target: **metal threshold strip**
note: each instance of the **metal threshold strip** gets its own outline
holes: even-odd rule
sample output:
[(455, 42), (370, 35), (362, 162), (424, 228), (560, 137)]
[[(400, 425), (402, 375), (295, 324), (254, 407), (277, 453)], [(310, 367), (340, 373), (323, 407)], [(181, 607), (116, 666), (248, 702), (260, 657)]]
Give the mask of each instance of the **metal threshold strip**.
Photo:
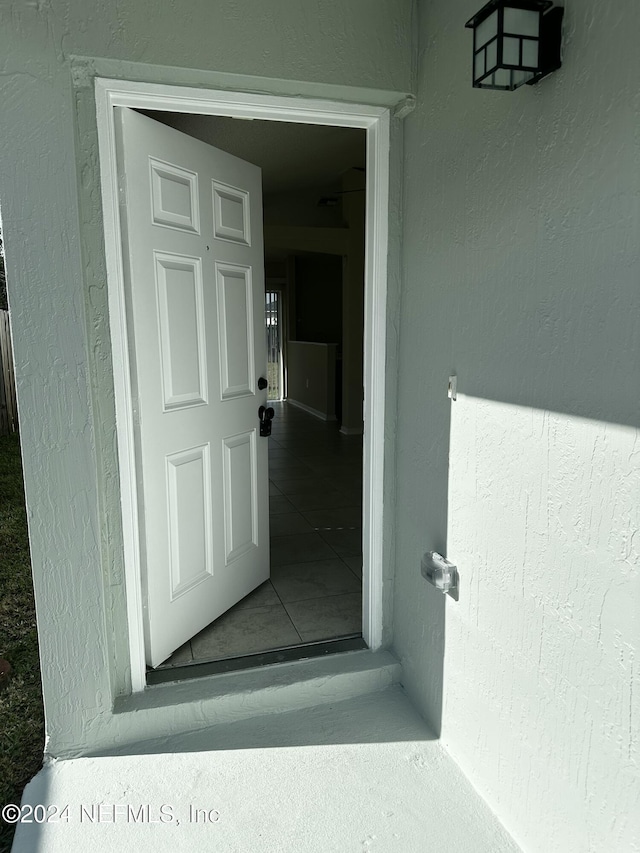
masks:
[(147, 671), (146, 678), (148, 686), (164, 683), (195, 678), (259, 667), (267, 665), (311, 658), (369, 648), (360, 634), (354, 634), (327, 641), (322, 641), (287, 647), (254, 654), (203, 662), (194, 662), (183, 665)]

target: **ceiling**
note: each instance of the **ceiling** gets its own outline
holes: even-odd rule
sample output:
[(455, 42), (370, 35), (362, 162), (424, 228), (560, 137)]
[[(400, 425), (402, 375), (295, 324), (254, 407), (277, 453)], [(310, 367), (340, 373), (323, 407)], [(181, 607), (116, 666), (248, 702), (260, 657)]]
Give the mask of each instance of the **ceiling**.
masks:
[(147, 115), (261, 167), (263, 172), (263, 194), (291, 193), (304, 189), (339, 189), (339, 180), (342, 173), (353, 167), (364, 168), (366, 163), (366, 131), (358, 129), (257, 120), (244, 120), (227, 117), (146, 111)]

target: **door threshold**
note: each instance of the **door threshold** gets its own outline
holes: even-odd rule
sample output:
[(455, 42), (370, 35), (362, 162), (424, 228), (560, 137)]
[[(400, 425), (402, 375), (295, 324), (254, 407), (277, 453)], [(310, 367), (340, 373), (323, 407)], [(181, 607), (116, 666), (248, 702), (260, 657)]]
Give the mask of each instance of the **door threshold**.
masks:
[(361, 634), (354, 634), (327, 641), (321, 641), (235, 657), (203, 662), (194, 662), (182, 665), (147, 671), (146, 679), (148, 686), (169, 682), (173, 682), (254, 668), (344, 652), (367, 649), (368, 647)]

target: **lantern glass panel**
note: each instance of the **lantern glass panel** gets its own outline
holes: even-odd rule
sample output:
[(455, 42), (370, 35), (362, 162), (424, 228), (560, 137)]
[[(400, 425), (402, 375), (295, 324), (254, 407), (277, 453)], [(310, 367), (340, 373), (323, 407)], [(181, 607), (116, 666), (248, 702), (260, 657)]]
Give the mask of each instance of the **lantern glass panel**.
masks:
[(531, 68), (538, 68), (538, 41), (534, 41), (526, 39), (523, 42), (523, 66)]
[(494, 80), (494, 85), (502, 87), (510, 87), (511, 83), (511, 72), (507, 69), (499, 68), (493, 76)]
[(476, 50), (480, 48), (497, 35), (498, 29), (498, 12), (495, 11), (478, 25), (475, 30), (475, 46)]
[(505, 36), (503, 40), (503, 63), (506, 65), (520, 66), (520, 39)]
[(483, 50), (475, 55), (474, 76), (477, 81), (485, 72), (485, 66), (484, 62), (485, 58), (485, 51)]
[(515, 34), (534, 37), (539, 37), (540, 22), (540, 12), (506, 6), (504, 9), (504, 29), (505, 33)]
[(497, 39), (487, 46), (486, 51), (486, 66), (487, 70), (492, 68), (497, 65)]

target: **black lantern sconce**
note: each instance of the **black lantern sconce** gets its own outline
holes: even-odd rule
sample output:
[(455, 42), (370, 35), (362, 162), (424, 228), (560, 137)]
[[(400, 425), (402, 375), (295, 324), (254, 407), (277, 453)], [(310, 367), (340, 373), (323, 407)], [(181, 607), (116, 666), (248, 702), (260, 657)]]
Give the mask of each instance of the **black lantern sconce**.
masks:
[(474, 88), (480, 88), (512, 91), (525, 83), (533, 85), (550, 73), (561, 67), (561, 44), (563, 8), (553, 6), (552, 0), (491, 0), (467, 22), (466, 27), (473, 29), (474, 41), (472, 78)]

